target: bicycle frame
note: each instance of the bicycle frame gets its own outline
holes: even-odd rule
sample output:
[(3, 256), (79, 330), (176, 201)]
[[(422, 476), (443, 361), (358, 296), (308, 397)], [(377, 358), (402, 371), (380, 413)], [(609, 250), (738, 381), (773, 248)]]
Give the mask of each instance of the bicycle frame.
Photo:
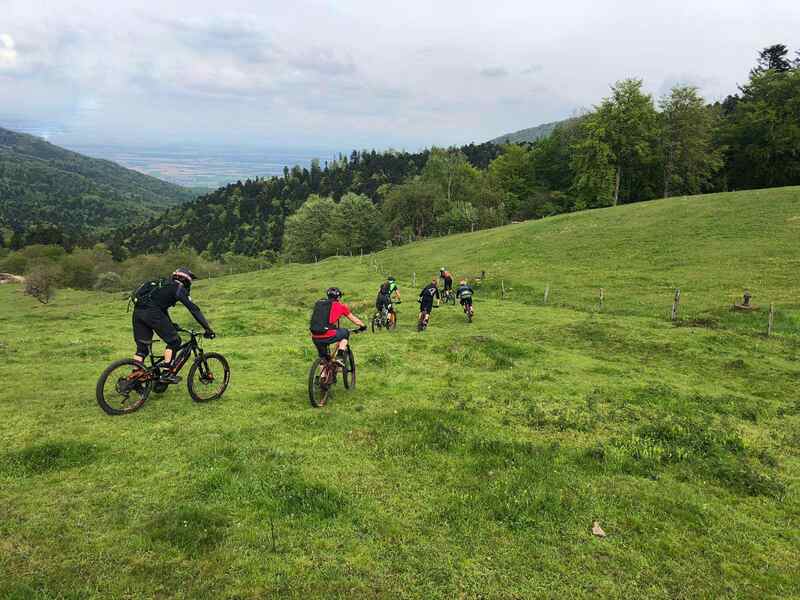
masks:
[[(191, 330), (185, 330), (181, 329), (178, 331), (190, 334), (190, 339), (183, 343), (178, 349), (174, 351), (173, 362), (174, 373), (178, 373), (189, 361), (189, 357), (194, 357), (195, 360), (200, 359), (205, 366), (203, 359), (204, 355), (203, 350), (198, 340), (201, 334)], [(145, 370), (150, 371), (154, 371), (159, 368), (165, 368), (167, 364), (164, 359), (164, 355), (156, 357), (151, 351), (149, 355), (150, 359), (150, 366)]]

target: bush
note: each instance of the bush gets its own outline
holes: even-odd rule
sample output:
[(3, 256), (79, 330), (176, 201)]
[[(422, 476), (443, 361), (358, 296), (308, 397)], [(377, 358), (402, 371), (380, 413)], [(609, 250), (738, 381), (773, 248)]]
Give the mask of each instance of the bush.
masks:
[(35, 298), (41, 303), (46, 304), (54, 297), (56, 289), (56, 281), (59, 276), (58, 270), (52, 267), (45, 265), (40, 265), (33, 268), (26, 278), (24, 292), (29, 295)]
[(121, 276), (113, 271), (102, 273), (97, 277), (93, 287), (96, 291), (114, 292), (123, 289)]

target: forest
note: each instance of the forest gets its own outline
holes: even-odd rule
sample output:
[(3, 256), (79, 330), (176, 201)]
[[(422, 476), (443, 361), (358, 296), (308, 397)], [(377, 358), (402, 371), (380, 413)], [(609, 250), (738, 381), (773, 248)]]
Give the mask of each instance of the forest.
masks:
[[(530, 143), (497, 145), (492, 142), (455, 148), (436, 148), (414, 153), (395, 151), (354, 151), (322, 165), (316, 160), (307, 168), (287, 167), (281, 176), (236, 182), (141, 222), (132, 222), (90, 241), (103, 243), (115, 261), (173, 250), (196, 253), (204, 260), (224, 263), (242, 255), (263, 262), (287, 261), (308, 262), (334, 255), (366, 252), (427, 237), (493, 227), (515, 221), (540, 218), (561, 213), (655, 199), (714, 192), (800, 185), (800, 51), (793, 58), (785, 45), (777, 44), (761, 50), (745, 84), (721, 102), (708, 103), (694, 86), (678, 85), (658, 99), (645, 92), (641, 79), (626, 79), (611, 86), (610, 94), (589, 112), (557, 124), (550, 135)], [(22, 244), (74, 244), (56, 225), (29, 227)]]
[(15, 248), (35, 243), (90, 243), (91, 237), (106, 232), (114, 227), (153, 216), (166, 207), (195, 199), (192, 191), (120, 166), (110, 161), (92, 158), (53, 145), (40, 138), (0, 128), (0, 236), (6, 230), (7, 243)]

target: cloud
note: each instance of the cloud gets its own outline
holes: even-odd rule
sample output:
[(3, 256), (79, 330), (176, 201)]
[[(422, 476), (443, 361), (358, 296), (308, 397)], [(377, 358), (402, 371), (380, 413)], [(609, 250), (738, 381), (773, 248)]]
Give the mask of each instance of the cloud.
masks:
[(521, 72), (524, 75), (530, 75), (538, 73), (543, 70), (544, 66), (539, 64), (535, 64), (523, 69)]
[(480, 70), (480, 76), (487, 78), (502, 78), (507, 76), (508, 72), (505, 68), (501, 67), (489, 67)]
[(17, 63), (17, 52), (15, 42), (12, 36), (7, 33), (0, 33), (0, 70), (6, 69), (10, 70), (16, 67)]
[(503, 133), (570, 116), (579, 107), (597, 104), (615, 80), (639, 76), (656, 95), (678, 81), (695, 83), (710, 101), (733, 91), (747, 78), (758, 49), (780, 40), (791, 40), (800, 26), (794, 0), (773, 0), (770, 11), (762, 11), (750, 0), (655, 0), (651, 3), (624, 2), (613, 11), (592, 0), (569, 0), (535, 7), (527, 0), (508, 0), (500, 11), (466, 9), (463, 0), (406, 0), (330, 2), (326, 0), (295, 0), (290, 11), (280, 0), (172, 0), (155, 4), (129, 0), (115, 0), (112, 11), (100, 0), (36, 3), (25, 0), (0, 0), (0, 114), (17, 122), (60, 123), (70, 135), (158, 144), (168, 139), (194, 143), (307, 144), (328, 141), (343, 149), (363, 145), (417, 147), (433, 143), (444, 145), (491, 138)]

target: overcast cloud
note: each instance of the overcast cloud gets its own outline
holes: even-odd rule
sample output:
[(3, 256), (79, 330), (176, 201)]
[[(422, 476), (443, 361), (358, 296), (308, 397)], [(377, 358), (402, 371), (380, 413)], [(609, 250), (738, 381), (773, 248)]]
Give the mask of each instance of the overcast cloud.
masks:
[(797, 0), (596, 1), (588, 0), (477, 2), (460, 1), (300, 0), (289, 2), (225, 0), (32, 2), (28, 0), (0, 0), (0, 126), (21, 123), (52, 133), (54, 140), (75, 143), (161, 144), (166, 143), (289, 147), (415, 147), (482, 141), (507, 132), (570, 116), (600, 101), (613, 81), (632, 76), (644, 78), (647, 89), (658, 96), (676, 82), (697, 84), (708, 100), (721, 99), (745, 80), (759, 48), (778, 42), (800, 49), (800, 9)]

